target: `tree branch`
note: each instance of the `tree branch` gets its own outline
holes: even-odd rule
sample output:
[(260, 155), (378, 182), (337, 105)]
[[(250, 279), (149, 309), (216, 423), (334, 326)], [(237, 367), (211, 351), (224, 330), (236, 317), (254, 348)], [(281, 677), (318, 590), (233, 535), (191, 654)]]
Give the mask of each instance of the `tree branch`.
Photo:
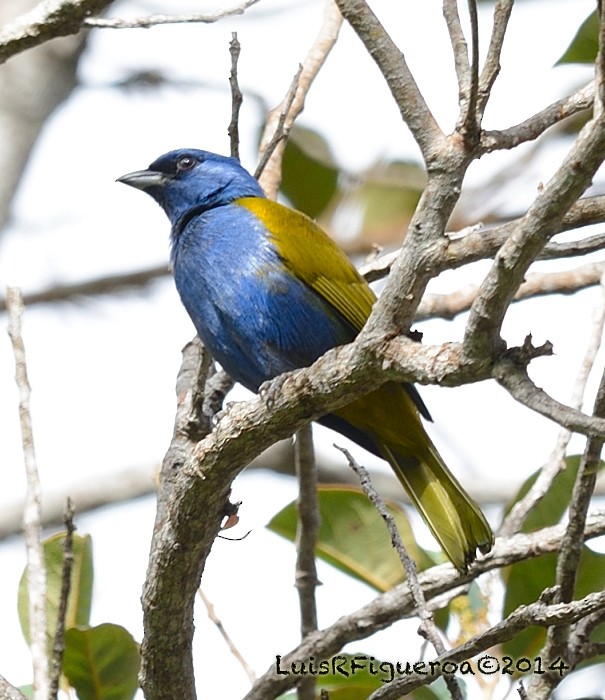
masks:
[(217, 10), (213, 12), (204, 14), (195, 13), (171, 15), (158, 14), (136, 18), (132, 20), (112, 19), (107, 19), (95, 17), (88, 17), (83, 21), (86, 26), (98, 28), (125, 29), (148, 28), (169, 24), (202, 23), (206, 24), (213, 23), (228, 17), (242, 15), (250, 7), (256, 4), (260, 0), (247, 0), (226, 10)]
[(81, 30), (86, 19), (92, 14), (99, 14), (110, 5), (113, 0), (48, 0), (38, 4), (35, 8), (7, 26), (0, 33), (0, 64), (4, 63), (10, 57), (56, 37), (76, 34)]
[(47, 700), (49, 696), (49, 671), (47, 651), (46, 571), (43, 549), (41, 539), (41, 517), (40, 512), (41, 490), (36, 458), (30, 409), (30, 387), (28, 377), (25, 350), (21, 329), (21, 320), (24, 308), (20, 292), (17, 288), (7, 288), (7, 300), (9, 316), (9, 334), (15, 359), (16, 381), (19, 391), (19, 411), (21, 428), (23, 453), (27, 484), (25, 509), (23, 519), (27, 558), (27, 579), (30, 645), (33, 665), (33, 678), (34, 700)]
[(578, 432), (594, 438), (605, 436), (605, 422), (602, 418), (589, 416), (574, 408), (562, 404), (551, 397), (542, 389), (536, 386), (529, 377), (525, 367), (517, 363), (508, 356), (494, 364), (493, 377), (518, 401), (527, 407), (574, 432)]
[[(295, 439), (295, 456), (296, 474), (299, 486), (297, 502), (297, 511), (298, 517), (296, 535), (296, 548), (297, 552), (295, 582), (299, 598), (301, 641), (318, 629), (317, 606), (315, 592), (320, 583), (317, 576), (315, 553), (320, 520), (317, 492), (317, 476), (313, 444), (312, 426), (309, 424), (297, 432)], [(315, 700), (315, 680), (312, 676), (303, 680), (298, 688), (298, 700)]]
[(26, 700), (26, 696), (22, 694), (20, 690), (11, 684), (0, 674), (0, 696), (1, 700)]
[(479, 85), (478, 115), (481, 119), (488, 101), (491, 94), (491, 90), (500, 71), (500, 59), (505, 36), (514, 3), (514, 0), (501, 0), (495, 4), (492, 28), (492, 33), (485, 63), (480, 76)]
[(594, 81), (570, 96), (560, 99), (519, 124), (503, 130), (484, 131), (481, 136), (480, 152), (483, 154), (493, 152), (494, 150), (511, 149), (523, 143), (537, 139), (541, 135), (549, 128), (565, 119), (592, 108), (594, 101)]

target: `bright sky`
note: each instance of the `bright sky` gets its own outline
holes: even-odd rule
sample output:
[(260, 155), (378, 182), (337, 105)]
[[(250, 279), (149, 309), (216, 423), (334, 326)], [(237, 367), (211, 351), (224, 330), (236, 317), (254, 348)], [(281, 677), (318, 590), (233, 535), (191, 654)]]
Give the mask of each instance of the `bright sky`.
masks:
[[(82, 64), (80, 88), (48, 124), (33, 156), (15, 206), (13, 224), (1, 243), (0, 282), (30, 289), (158, 264), (167, 259), (168, 223), (151, 200), (113, 182), (120, 174), (144, 167), (166, 150), (189, 145), (227, 153), (230, 103), (227, 81), (231, 32), (237, 30), (242, 47), (239, 75), (246, 97), (242, 118), (243, 162), (253, 168), (261, 112), (256, 94), (270, 107), (281, 99), (320, 26), (324, 0), (263, 0), (244, 17), (212, 24), (130, 31), (105, 30), (94, 33)], [(172, 431), (175, 379), (182, 347), (194, 333), (169, 279), (153, 285), (147, 294), (34, 308), (26, 312), (25, 325), (36, 446), (43, 490), (56, 490), (86, 475), (90, 478), (129, 466), (160, 463)], [(234, 499), (243, 501), (241, 532), (253, 531), (242, 543), (216, 542), (202, 586), (248, 662), (260, 673), (298, 641), (292, 547), (264, 530), (265, 522), (296, 495), (292, 480), (255, 471), (236, 480)], [(520, 482), (549, 456), (557, 430), (490, 384), (447, 390), (427, 386), (422, 392), (437, 423), (431, 433), (461, 480), (492, 479), (497, 483)], [(345, 26), (338, 44), (308, 98), (302, 122), (327, 136), (339, 161), (358, 171), (380, 158), (414, 157), (417, 152), (377, 71), (354, 34)], [(518, 2), (505, 47), (502, 72), (485, 120), (485, 128), (500, 128), (518, 122), (589, 78), (586, 68), (551, 68), (593, 6), (592, 0)], [(139, 601), (155, 508), (152, 497), (76, 518), (79, 530), (93, 535), (96, 572), (93, 624), (110, 621), (124, 625), (140, 640), (142, 631)], [(409, 3), (377, 0), (371, 4), (405, 53), (442, 127), (452, 128), (457, 108), (452, 63), (439, 2)], [(512, 311), (505, 330), (510, 343), (519, 343), (530, 330), (536, 341), (553, 340), (557, 356), (536, 362), (531, 375), (557, 398), (567, 400), (583, 348), (577, 342), (587, 336), (599, 292), (590, 290), (577, 297), (535, 301)], [(0, 543), (0, 672), (18, 685), (30, 681), (30, 661), (16, 619), (16, 589), (25, 558), (20, 538)], [(0, 508), (23, 496), (24, 484), (12, 356), (7, 337), (0, 335), (0, 398), (2, 486)], [(247, 680), (200, 609), (196, 620), (199, 687), (211, 695), (220, 686), (223, 700), (239, 699), (247, 689)], [(320, 564), (320, 625), (325, 625), (372, 598), (372, 592)], [(374, 654), (415, 660), (419, 653), (414, 622), (398, 624), (380, 637), (354, 647)], [(520, 209), (553, 170), (553, 162), (540, 157), (527, 166), (522, 185), (497, 195), (502, 210)], [(162, 11), (211, 10), (232, 3), (121, 2), (113, 10), (121, 18)], [(120, 91), (111, 86), (139, 69), (158, 69), (175, 82), (156, 91)], [(424, 324), (425, 342), (435, 343), (461, 336), (462, 320)], [(439, 292), (478, 280), (486, 265), (442, 276), (431, 288)], [(499, 155), (482, 160), (468, 175), (471, 185), (492, 172), (509, 156)], [(481, 4), (482, 40), (486, 44), (488, 8)], [(319, 449), (330, 449), (331, 440), (324, 439)]]

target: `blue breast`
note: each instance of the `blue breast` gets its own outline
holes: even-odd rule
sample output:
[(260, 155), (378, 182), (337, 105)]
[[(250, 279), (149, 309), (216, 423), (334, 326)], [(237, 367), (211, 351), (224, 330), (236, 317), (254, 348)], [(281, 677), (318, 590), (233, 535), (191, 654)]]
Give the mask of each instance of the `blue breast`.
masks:
[(284, 372), (309, 365), (329, 349), (352, 341), (356, 333), (325, 300), (287, 270), (270, 242), (263, 224), (254, 214), (236, 204), (228, 204), (195, 216), (173, 240), (172, 259), (175, 282), (179, 293), (199, 335), (214, 357), (235, 380), (254, 391), (264, 382)]

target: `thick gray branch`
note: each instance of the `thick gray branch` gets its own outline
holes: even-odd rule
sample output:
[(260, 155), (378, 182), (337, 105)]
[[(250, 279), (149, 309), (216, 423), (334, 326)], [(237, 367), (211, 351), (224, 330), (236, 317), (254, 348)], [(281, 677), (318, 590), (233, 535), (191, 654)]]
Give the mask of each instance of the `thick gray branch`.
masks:
[(0, 65), (12, 56), (57, 37), (77, 34), (83, 27), (84, 20), (92, 14), (99, 14), (111, 4), (114, 0), (48, 0), (38, 4), (35, 8), (4, 28), (0, 34)]

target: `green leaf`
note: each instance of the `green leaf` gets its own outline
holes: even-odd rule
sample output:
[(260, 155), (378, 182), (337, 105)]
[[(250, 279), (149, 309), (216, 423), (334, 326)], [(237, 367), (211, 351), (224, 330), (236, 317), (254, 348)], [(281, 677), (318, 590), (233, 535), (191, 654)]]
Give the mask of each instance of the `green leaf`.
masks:
[(296, 125), (291, 131), (283, 156), (281, 190), (290, 201), (295, 208), (305, 213), (312, 218), (317, 218), (324, 210), (336, 192), (339, 170), (335, 163), (326, 140), (316, 132)]
[[(318, 556), (342, 571), (380, 591), (387, 591), (405, 578), (403, 567), (396, 552), (392, 546), (386, 526), (379, 514), (361, 490), (353, 487), (331, 486), (318, 487), (318, 500), (321, 519), (317, 547)], [(428, 554), (416, 544), (408, 519), (401, 507), (392, 502), (387, 502), (387, 507), (394, 518), (404, 544), (420, 569), (426, 568), (433, 563)], [(296, 506), (294, 501), (273, 517), (267, 527), (278, 534), (294, 542), (297, 522)]]
[(106, 623), (96, 627), (84, 629), (70, 628), (66, 633), (66, 646), (64, 655), (63, 672), (69, 683), (76, 691), (80, 700), (132, 700), (138, 688), (138, 673), (140, 665), (140, 655), (139, 646), (127, 630), (117, 625)]
[(19, 687), (20, 692), (27, 698), (29, 699), (33, 699), (34, 697), (34, 693), (33, 686), (34, 685), (30, 684), (28, 685)]
[[(88, 626), (92, 599), (93, 573), (92, 541), (89, 535), (82, 536), (73, 534), (73, 561), (71, 577), (71, 586), (66, 615), (66, 628), (77, 625)], [(47, 613), (48, 629), (47, 640), (48, 648), (51, 649), (57, 624), (58, 610), (62, 580), (64, 533), (58, 533), (43, 541), (44, 558), (47, 577)], [(21, 576), (18, 592), (18, 611), (23, 634), (28, 644), (30, 639), (29, 630), (29, 599), (27, 587), (27, 570)]]
[(578, 63), (583, 64), (593, 64), (596, 60), (598, 49), (599, 19), (596, 11), (593, 11), (582, 24), (568, 47), (555, 65)]

